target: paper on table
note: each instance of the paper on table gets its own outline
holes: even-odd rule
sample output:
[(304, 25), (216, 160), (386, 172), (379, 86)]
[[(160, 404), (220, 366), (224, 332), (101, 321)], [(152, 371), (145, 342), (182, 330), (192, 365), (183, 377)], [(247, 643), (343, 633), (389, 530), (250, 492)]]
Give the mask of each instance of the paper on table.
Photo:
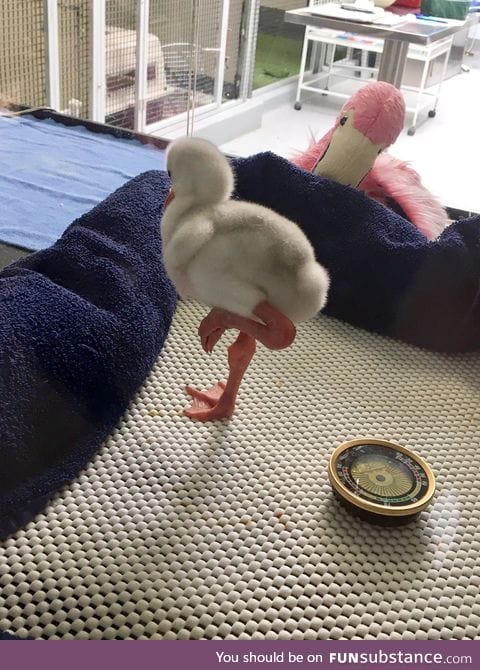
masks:
[(407, 21), (407, 16), (403, 15), (397, 15), (392, 12), (386, 11), (381, 15), (380, 15), (373, 20), (373, 23), (381, 25), (390, 26), (398, 25)]
[(342, 19), (355, 22), (371, 24), (373, 23), (390, 26), (405, 21), (405, 17), (395, 15), (391, 12), (386, 12), (381, 8), (375, 8), (374, 13), (369, 13), (342, 8), (341, 6), (335, 3), (328, 3), (324, 5), (309, 7), (308, 12), (316, 15)]

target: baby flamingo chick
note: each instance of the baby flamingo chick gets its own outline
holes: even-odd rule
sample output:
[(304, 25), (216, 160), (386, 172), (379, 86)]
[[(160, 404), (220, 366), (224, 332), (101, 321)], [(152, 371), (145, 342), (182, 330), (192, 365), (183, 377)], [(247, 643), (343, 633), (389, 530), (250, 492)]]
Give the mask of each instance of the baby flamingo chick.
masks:
[(191, 418), (203, 421), (222, 419), (233, 415), (237, 394), (244, 374), (255, 352), (257, 340), (272, 350), (286, 348), (294, 341), (296, 333), (295, 323), (309, 319), (320, 311), (326, 303), (329, 281), (327, 271), (316, 262), (312, 246), (299, 227), (291, 221), (260, 205), (231, 199), (234, 183), (233, 172), (225, 156), (212, 143), (196, 138), (182, 138), (171, 143), (167, 155), (167, 168), (173, 185), (166, 202), (161, 224), (164, 266), (182, 299), (192, 299), (213, 308), (200, 324), (199, 333), (203, 349), (210, 353), (226, 330), (232, 328), (241, 332), (228, 350), (229, 375), (226, 383), (219, 382), (207, 391), (200, 391), (189, 386), (187, 390), (194, 403), (184, 412)]

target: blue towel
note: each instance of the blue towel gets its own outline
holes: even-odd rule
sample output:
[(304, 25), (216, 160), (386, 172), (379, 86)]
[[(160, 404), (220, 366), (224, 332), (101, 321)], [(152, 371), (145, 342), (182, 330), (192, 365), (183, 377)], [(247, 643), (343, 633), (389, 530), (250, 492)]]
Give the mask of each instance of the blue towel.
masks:
[(153, 146), (141, 144), (137, 139), (121, 139), (109, 134), (95, 133), (80, 125), (68, 126), (50, 119), (40, 120), (30, 116), (9, 118), (0, 116), (0, 240), (15, 245), (31, 250), (44, 249), (54, 243), (72, 221), (88, 211), (115, 190), (134, 177), (148, 170), (162, 170), (165, 166), (165, 152)]
[(236, 173), (237, 196), (266, 206), (294, 221), (301, 227), (315, 248), (317, 260), (329, 270), (331, 277), (331, 289), (325, 313), (370, 331), (391, 336), (428, 349), (448, 352), (475, 351), (480, 349), (480, 215), (452, 223), (435, 242), (429, 242), (410, 222), (369, 198), (359, 191), (313, 175), (270, 153), (262, 153), (246, 159), (232, 160)]
[(162, 348), (175, 307), (176, 293), (165, 275), (161, 261), (159, 223), (168, 187), (165, 173), (149, 172), (135, 178), (70, 226), (55, 245), (21, 260), (0, 273), (0, 537), (4, 537), (25, 524), (42, 509), (53, 493), (72, 480), (87, 463), (117, 422), (148, 373)]

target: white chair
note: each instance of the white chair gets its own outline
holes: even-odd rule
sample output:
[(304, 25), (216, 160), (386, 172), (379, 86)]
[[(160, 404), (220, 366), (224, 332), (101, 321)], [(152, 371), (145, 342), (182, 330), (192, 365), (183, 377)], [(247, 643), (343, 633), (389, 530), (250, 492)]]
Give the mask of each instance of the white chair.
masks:
[[(301, 59), (296, 97), (294, 109), (301, 110), (301, 95), (303, 91), (326, 94), (330, 92), (329, 86), (335, 59), (337, 45), (347, 48), (346, 57), (342, 63), (338, 63), (338, 68), (351, 63), (352, 53), (352, 48), (348, 45), (344, 36), (345, 32), (331, 29), (306, 26)], [(332, 0), (309, 0), (308, 7), (318, 6), (332, 2)], [(307, 60), (309, 49), (311, 47), (309, 70), (307, 71)], [(351, 96), (340, 93), (332, 94), (347, 98)], [(327, 70), (323, 71), (326, 65)]]

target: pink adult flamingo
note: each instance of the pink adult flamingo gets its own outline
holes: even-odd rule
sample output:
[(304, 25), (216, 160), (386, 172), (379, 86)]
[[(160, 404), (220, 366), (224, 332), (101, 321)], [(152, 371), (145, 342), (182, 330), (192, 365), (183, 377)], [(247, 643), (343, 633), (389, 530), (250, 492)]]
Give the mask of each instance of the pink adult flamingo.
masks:
[(298, 166), (319, 175), (359, 189), (372, 198), (394, 209), (396, 203), (410, 221), (430, 240), (435, 239), (450, 222), (444, 207), (423, 185), (417, 172), (406, 163), (385, 152), (395, 141), (403, 128), (405, 117), (405, 102), (400, 91), (386, 82), (375, 81), (364, 86), (345, 103), (336, 119), (334, 126), (319, 140), (311, 143), (307, 150), (290, 160)]

